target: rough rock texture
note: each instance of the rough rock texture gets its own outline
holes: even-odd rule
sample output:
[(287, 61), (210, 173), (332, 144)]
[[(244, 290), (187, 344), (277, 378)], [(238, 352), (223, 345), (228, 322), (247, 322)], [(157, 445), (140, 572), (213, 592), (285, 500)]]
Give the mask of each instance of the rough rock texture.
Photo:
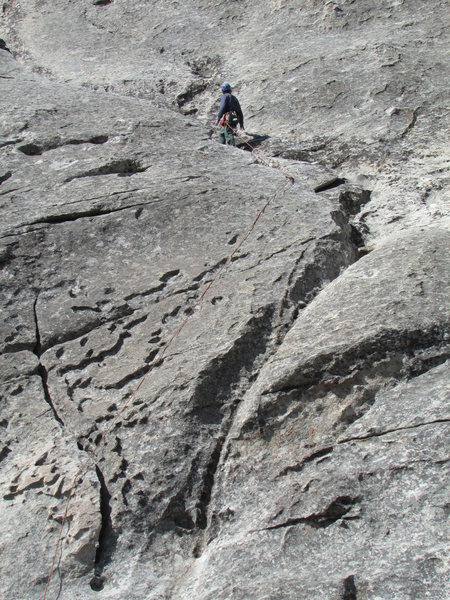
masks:
[[(448, 5), (439, 0), (211, 2), (88, 0), (4, 0), (0, 5), (0, 239), (2, 314), (0, 424), (0, 550), (2, 557), (1, 596), (8, 600), (42, 598), (56, 548), (55, 568), (46, 598), (72, 599), (209, 598), (440, 599), (448, 598), (448, 327), (449, 321), (448, 114)], [(217, 145), (211, 127), (218, 104), (217, 82), (231, 80), (244, 109), (249, 140), (267, 157)], [(57, 542), (67, 505), (68, 512), (59, 548)], [(163, 358), (158, 354), (179, 330)], [(252, 232), (250, 224), (269, 201)], [(250, 235), (226, 262), (248, 231)]]

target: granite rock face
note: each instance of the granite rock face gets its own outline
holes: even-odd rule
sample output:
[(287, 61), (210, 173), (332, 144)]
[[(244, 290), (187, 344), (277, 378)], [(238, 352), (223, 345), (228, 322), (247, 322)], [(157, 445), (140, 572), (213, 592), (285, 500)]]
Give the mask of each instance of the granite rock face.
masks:
[[(448, 87), (448, 8), (443, 1), (221, 2), (21, 0), (1, 3), (0, 43), (0, 251), (2, 311), (0, 424), (2, 597), (79, 599), (204, 598), (444, 599), (448, 597), (448, 376), (449, 272), (448, 163), (446, 98)], [(244, 109), (248, 139), (258, 148), (256, 153), (217, 145), (212, 128), (218, 104), (217, 82), (231, 80)], [(45, 592), (53, 559), (55, 570)]]

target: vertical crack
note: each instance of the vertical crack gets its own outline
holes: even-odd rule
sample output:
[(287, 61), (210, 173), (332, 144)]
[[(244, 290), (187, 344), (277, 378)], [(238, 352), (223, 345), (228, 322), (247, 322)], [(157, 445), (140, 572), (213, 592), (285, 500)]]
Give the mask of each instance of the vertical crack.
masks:
[(222, 427), (222, 431), (218, 437), (212, 453), (207, 464), (204, 476), (202, 489), (200, 494), (199, 503), (199, 512), (196, 523), (199, 529), (205, 530), (208, 525), (208, 513), (217, 470), (219, 465), (223, 447), (226, 441), (233, 422), (234, 417), (239, 403), (239, 398), (234, 403), (227, 418), (224, 422)]
[[(275, 328), (275, 344), (279, 346), (299, 315), (300, 310), (304, 309), (327, 284), (339, 277), (342, 271), (364, 256), (368, 251), (365, 247), (366, 228), (362, 225), (357, 226), (353, 224), (352, 219), (371, 198), (371, 191), (349, 186), (340, 193), (338, 198), (339, 209), (331, 212), (331, 217), (338, 227), (340, 231), (328, 234), (320, 238), (310, 238), (305, 240), (304, 244), (315, 241), (315, 247), (303, 249), (295, 261), (287, 280), (285, 291), (281, 299), (278, 317), (278, 323)], [(331, 189), (347, 182), (343, 179), (335, 178), (315, 188), (317, 193)], [(300, 270), (300, 263), (304, 263)]]
[(195, 409), (194, 413), (200, 422), (213, 425), (221, 420), (220, 430), (203, 472), (201, 485), (198, 496), (196, 525), (201, 532), (192, 553), (196, 558), (200, 557), (211, 533), (211, 501), (216, 483), (217, 473), (223, 459), (224, 451), (239, 405), (270, 350), (270, 335), (274, 313), (274, 305), (268, 305), (253, 316), (239, 339), (235, 341), (233, 348), (225, 355), (213, 360), (199, 383), (193, 397)]
[[(350, 216), (357, 212), (362, 204), (366, 203), (370, 198), (370, 193), (364, 190), (347, 190), (339, 196), (340, 210), (333, 212), (332, 217), (340, 231), (320, 238), (307, 256), (308, 248), (302, 250), (289, 274), (286, 289), (279, 305), (275, 328), (268, 326), (273, 316), (273, 306), (259, 324), (263, 331), (258, 334), (258, 328), (252, 323), (251, 331), (246, 333), (247, 344), (250, 337), (254, 349), (262, 342), (263, 346), (254, 354), (247, 348), (240, 354), (240, 344), (236, 344), (234, 350), (237, 356), (234, 361), (230, 356), (221, 364), (213, 364), (210, 368), (213, 378), (213, 384), (206, 378), (198, 385), (194, 398), (197, 409), (197, 416), (203, 417), (203, 422), (218, 422), (224, 406), (211, 406), (212, 402), (202, 401), (204, 397), (214, 398), (216, 404), (222, 393), (228, 396), (231, 391), (236, 401), (230, 405), (228, 417), (222, 423), (221, 430), (204, 471), (202, 487), (200, 493), (196, 525), (201, 531), (193, 551), (194, 558), (199, 558), (207, 544), (215, 534), (214, 514), (211, 503), (217, 478), (217, 472), (222, 462), (226, 460), (228, 438), (240, 400), (239, 392), (244, 395), (254, 377), (248, 377), (246, 381), (242, 381), (242, 373), (236, 369), (238, 375), (235, 379), (230, 373), (230, 363), (237, 362), (241, 368), (243, 364), (256, 377), (261, 366), (282, 342), (286, 334), (297, 318), (300, 310), (306, 306), (325, 285), (340, 275), (342, 268), (347, 268), (361, 257), (357, 252), (360, 239), (355, 241), (355, 232), (350, 223)], [(266, 330), (276, 330), (271, 342)], [(305, 256), (309, 257), (300, 272), (299, 264), (305, 260)], [(230, 383), (234, 378), (238, 383), (234, 389)], [(252, 357), (248, 365), (249, 354)]]
[(344, 581), (344, 589), (342, 597), (342, 600), (356, 600), (357, 596), (357, 589), (355, 583), (355, 576), (350, 574)]
[(116, 546), (117, 535), (114, 531), (112, 523), (110, 502), (111, 496), (106, 485), (104, 476), (100, 468), (96, 464), (96, 471), (100, 486), (100, 500), (101, 526), (95, 560), (95, 564), (94, 575), (90, 582), (91, 589), (95, 591), (102, 591), (104, 584), (104, 578), (102, 573), (106, 565), (110, 560)]
[(199, 510), (196, 522), (197, 527), (202, 531), (193, 550), (193, 554), (195, 558), (199, 558), (203, 551), (207, 536), (207, 531), (209, 523), (210, 504), (213, 490), (215, 483), (216, 475), (219, 465), (223, 448), (226, 442), (239, 403), (237, 400), (234, 404), (222, 429), (222, 433), (218, 437), (213, 451), (206, 467), (198, 506)]
[(42, 348), (37, 311), (38, 296), (33, 305), (33, 310), (35, 325), (35, 333), (36, 341), (33, 352), (39, 361), (37, 372), (41, 379), (45, 400), (51, 408), (55, 420), (64, 428), (64, 422), (58, 414), (51, 397), (48, 384), (48, 372), (40, 360), (42, 353)]
[(295, 261), (287, 280), (286, 288), (279, 305), (278, 318), (278, 324), (274, 327), (275, 335), (275, 346), (273, 351), (275, 352), (277, 347), (281, 344), (287, 332), (295, 321), (301, 308), (307, 305), (303, 303), (293, 306), (290, 297), (293, 287), (293, 281), (297, 271), (299, 263), (301, 262), (305, 254), (306, 250), (303, 250)]

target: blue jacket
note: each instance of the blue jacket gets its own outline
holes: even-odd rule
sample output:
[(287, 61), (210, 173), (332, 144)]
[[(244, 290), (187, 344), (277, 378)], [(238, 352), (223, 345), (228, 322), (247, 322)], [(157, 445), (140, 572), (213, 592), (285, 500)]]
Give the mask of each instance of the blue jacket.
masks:
[(239, 123), (242, 128), (244, 124), (244, 119), (242, 111), (238, 100), (235, 96), (230, 93), (224, 93), (222, 95), (219, 108), (218, 119), (219, 123), (223, 115), (231, 111), (235, 111), (238, 117)]

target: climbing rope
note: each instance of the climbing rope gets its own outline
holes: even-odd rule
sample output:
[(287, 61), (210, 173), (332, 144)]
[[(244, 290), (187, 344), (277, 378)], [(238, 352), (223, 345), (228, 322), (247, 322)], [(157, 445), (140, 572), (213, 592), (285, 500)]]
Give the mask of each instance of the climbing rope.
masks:
[(160, 365), (166, 352), (184, 328), (197, 308), (201, 305), (206, 295), (229, 265), (233, 258), (251, 234), (259, 220), (267, 208), (280, 194), (293, 185), (295, 179), (282, 168), (280, 164), (272, 161), (260, 151), (256, 149), (238, 133), (236, 129), (228, 125), (236, 137), (249, 147), (253, 155), (261, 162), (267, 166), (278, 169), (287, 180), (285, 184), (279, 187), (261, 208), (243, 235), (225, 261), (205, 287), (193, 306), (193, 310), (179, 325), (168, 340), (160, 349), (150, 365), (148, 371), (141, 379), (127, 400), (111, 421), (109, 425), (103, 432), (99, 432), (95, 448), (87, 450), (88, 457), (82, 464), (76, 473), (69, 489), (68, 495), (57, 541), (42, 600), (46, 600), (49, 588), (54, 571), (65, 525), (67, 520), (70, 502), (77, 484), (93, 459), (94, 460), (102, 447), (106, 445), (108, 436), (115, 427), (120, 417), (130, 405), (141, 387), (155, 367)]

